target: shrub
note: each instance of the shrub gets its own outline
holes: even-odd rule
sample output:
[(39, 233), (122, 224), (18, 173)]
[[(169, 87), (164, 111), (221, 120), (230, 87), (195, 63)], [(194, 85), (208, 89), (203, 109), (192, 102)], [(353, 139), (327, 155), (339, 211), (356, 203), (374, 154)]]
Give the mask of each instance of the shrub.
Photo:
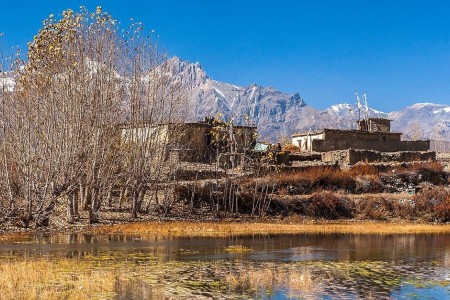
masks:
[(429, 161), (427, 162), (415, 163), (411, 165), (410, 169), (414, 171), (415, 170), (427, 170), (431, 172), (435, 172), (438, 173), (443, 172), (444, 168), (442, 164), (436, 161)]
[(200, 207), (202, 204), (211, 202), (211, 197), (214, 197), (217, 187), (212, 185), (210, 182), (206, 182), (210, 184), (203, 184), (195, 183), (183, 185), (177, 185), (174, 191), (175, 197), (177, 200), (183, 203), (192, 203), (194, 207)]
[(434, 162), (427, 162), (429, 163), (419, 165), (419, 166), (415, 167), (418, 174), (420, 174), (422, 181), (426, 181), (431, 183), (435, 185), (444, 185), (448, 183), (448, 173), (445, 172), (442, 165), (440, 163)]
[(320, 190), (328, 190), (332, 191), (343, 190), (354, 192), (357, 186), (357, 184), (353, 175), (347, 172), (334, 167), (313, 167), (299, 172), (285, 172), (280, 174), (274, 178), (270, 178), (279, 189), (282, 187), (286, 187), (290, 194), (305, 194), (314, 192)]
[(364, 175), (356, 178), (356, 185), (355, 190), (352, 192), (356, 194), (369, 193), (378, 193), (384, 191), (384, 186), (380, 178), (380, 177), (373, 175)]
[(353, 214), (352, 213), (352, 207), (351, 202), (347, 199), (338, 197), (332, 193), (328, 192), (320, 192), (312, 195), (309, 200), (309, 204), (306, 210), (307, 214), (312, 217), (328, 219), (333, 220), (341, 218), (351, 218)]
[(291, 144), (287, 144), (282, 147), (282, 151), (288, 151), (292, 153), (299, 152), (300, 152), (300, 148), (297, 146)]
[(414, 196), (415, 207), (414, 211), (417, 217), (423, 218), (429, 221), (442, 222), (450, 222), (450, 196), (449, 192), (445, 189), (441, 187), (433, 187), (424, 189), (419, 193)]
[(446, 173), (442, 164), (434, 161), (428, 162), (417, 162), (408, 164), (404, 162), (401, 166), (394, 168), (390, 168), (386, 170), (386, 173), (392, 174), (396, 174), (398, 178), (405, 182), (414, 184), (418, 184), (421, 182), (429, 182), (435, 185), (444, 185), (448, 183), (448, 179), (449, 175), (447, 171)]
[(352, 176), (374, 175), (379, 175), (380, 172), (376, 166), (368, 164), (369, 163), (359, 163), (355, 165), (352, 168), (347, 171), (348, 174)]
[(394, 215), (394, 208), (392, 202), (382, 197), (370, 197), (366, 199), (359, 201), (356, 207), (358, 212), (363, 219), (384, 220), (388, 219)]

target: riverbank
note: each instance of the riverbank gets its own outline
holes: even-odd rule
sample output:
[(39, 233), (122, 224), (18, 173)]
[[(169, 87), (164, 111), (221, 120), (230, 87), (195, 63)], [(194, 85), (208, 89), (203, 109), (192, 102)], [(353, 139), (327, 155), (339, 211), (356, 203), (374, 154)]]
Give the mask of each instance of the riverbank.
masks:
[(261, 234), (291, 234), (314, 233), (320, 233), (365, 234), (409, 234), (432, 233), (450, 233), (450, 224), (430, 224), (408, 223), (377, 222), (361, 221), (320, 222), (313, 221), (307, 221), (296, 224), (290, 223), (250, 222), (246, 223), (234, 222), (139, 222), (95, 227), (88, 229), (91, 233), (102, 234), (150, 234), (176, 236), (225, 236), (238, 235)]
[(407, 234), (450, 233), (450, 224), (418, 223), (399, 221), (374, 221), (344, 220), (336, 221), (298, 220), (288, 218), (281, 220), (259, 219), (241, 222), (233, 221), (209, 221), (205, 222), (195, 221), (139, 221), (114, 224), (109, 223), (71, 227), (67, 227), (63, 229), (43, 230), (33, 229), (0, 233), (0, 242), (7, 242), (24, 240), (36, 234), (50, 234), (54, 235), (70, 233), (88, 233), (96, 235), (118, 234), (133, 235), (159, 235), (179, 237), (216, 237), (260, 234), (264, 235), (269, 234), (333, 234)]

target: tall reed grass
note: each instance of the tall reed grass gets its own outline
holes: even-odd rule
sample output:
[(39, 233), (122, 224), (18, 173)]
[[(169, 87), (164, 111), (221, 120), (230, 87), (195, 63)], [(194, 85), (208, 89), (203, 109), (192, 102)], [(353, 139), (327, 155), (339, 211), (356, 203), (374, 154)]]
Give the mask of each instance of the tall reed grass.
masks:
[(322, 283), (320, 278), (314, 278), (311, 271), (306, 269), (299, 270), (295, 269), (287, 270), (276, 268), (259, 269), (253, 268), (246, 268), (248, 269), (243, 269), (236, 273), (231, 273), (226, 276), (225, 280), (230, 287), (235, 291), (243, 293), (249, 293), (258, 296), (270, 294), (274, 291), (282, 291), (286, 294), (300, 296), (312, 296), (321, 291)]
[(124, 234), (137, 234), (156, 235), (179, 236), (231, 236), (255, 234), (290, 234), (313, 233), (338, 233), (361, 234), (385, 234), (408, 233), (450, 233), (450, 224), (444, 224), (440, 225), (432, 224), (399, 223), (366, 221), (358, 221), (319, 222), (311, 220), (312, 221), (303, 221), (299, 224), (248, 222), (140, 222), (105, 226), (93, 228), (90, 231), (94, 233), (105, 234), (117, 233)]
[(62, 259), (64, 260), (51, 261), (44, 259), (30, 260), (18, 261), (0, 262), (0, 299), (83, 299), (90, 298), (95, 299), (111, 297), (114, 290), (116, 275), (113, 270), (92, 270), (88, 264), (78, 261)]

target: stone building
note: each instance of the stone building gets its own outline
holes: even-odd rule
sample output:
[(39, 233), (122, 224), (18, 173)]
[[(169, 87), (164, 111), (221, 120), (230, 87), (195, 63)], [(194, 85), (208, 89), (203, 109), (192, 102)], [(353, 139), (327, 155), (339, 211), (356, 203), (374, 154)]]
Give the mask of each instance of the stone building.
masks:
[(158, 152), (168, 159), (189, 162), (198, 162), (209, 163), (215, 161), (219, 153), (229, 151), (231, 142), (236, 153), (242, 153), (254, 146), (256, 142), (256, 126), (244, 126), (234, 125), (231, 127), (232, 135), (230, 132), (230, 127), (218, 122), (211, 118), (205, 118), (203, 122), (183, 123), (150, 124), (130, 125), (124, 124), (120, 126), (121, 136), (121, 140), (125, 142), (138, 143), (147, 143), (149, 146), (149, 151)]
[(299, 147), (302, 152), (324, 152), (350, 149), (371, 150), (383, 152), (414, 151), (428, 151), (430, 148), (430, 140), (418, 141), (402, 141), (401, 138), (402, 133), (390, 132), (390, 120), (382, 118), (370, 118), (357, 123), (357, 130), (324, 129), (319, 131), (296, 134), (292, 135), (292, 144)]

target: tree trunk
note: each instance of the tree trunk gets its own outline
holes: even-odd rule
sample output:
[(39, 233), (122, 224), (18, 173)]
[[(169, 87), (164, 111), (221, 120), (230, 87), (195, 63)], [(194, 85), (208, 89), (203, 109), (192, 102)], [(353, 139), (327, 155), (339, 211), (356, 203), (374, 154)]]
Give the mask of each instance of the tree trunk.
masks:
[(79, 216), (78, 213), (78, 190), (76, 190), (74, 191), (68, 195), (68, 199), (67, 216), (68, 220), (67, 220), (69, 224), (72, 224), (78, 221)]
[(91, 200), (89, 212), (89, 218), (90, 224), (98, 223), (99, 221), (99, 210), (100, 206), (98, 189), (96, 188), (92, 188), (91, 191)]

